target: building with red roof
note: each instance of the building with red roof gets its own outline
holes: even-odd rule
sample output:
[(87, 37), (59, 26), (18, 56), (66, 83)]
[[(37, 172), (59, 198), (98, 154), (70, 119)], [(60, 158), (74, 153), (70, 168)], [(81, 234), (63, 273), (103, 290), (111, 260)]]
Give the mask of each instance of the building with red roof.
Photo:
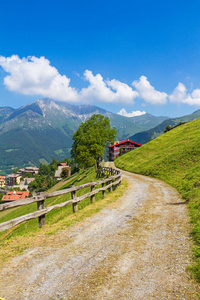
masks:
[(66, 167), (68, 165), (65, 163), (59, 163), (58, 166), (61, 166)]
[(30, 192), (28, 191), (13, 191), (9, 192), (5, 195), (3, 196), (1, 201), (9, 202), (10, 201), (15, 201), (24, 199), (29, 197)]
[(131, 151), (142, 146), (142, 145), (129, 140), (128, 138), (128, 140), (120, 141), (115, 142), (114, 145), (110, 145), (109, 148), (109, 153), (108, 157), (109, 161), (111, 161), (116, 157), (120, 157), (120, 151), (122, 155), (126, 153), (127, 152)]

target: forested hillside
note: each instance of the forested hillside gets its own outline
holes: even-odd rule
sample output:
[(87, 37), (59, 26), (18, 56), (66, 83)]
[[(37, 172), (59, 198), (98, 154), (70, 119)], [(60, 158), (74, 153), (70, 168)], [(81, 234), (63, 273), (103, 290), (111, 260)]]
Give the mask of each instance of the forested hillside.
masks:
[(100, 114), (109, 117), (112, 127), (116, 127), (118, 131), (118, 139), (128, 138), (131, 134), (151, 128), (163, 121), (167, 117), (157, 117), (147, 114), (138, 117), (130, 118), (109, 112), (96, 106), (88, 105), (73, 105), (63, 102), (58, 102), (51, 99), (41, 99), (35, 102), (18, 109), (9, 108), (9, 107), (0, 108), (0, 168), (1, 176), (11, 172), (13, 168), (32, 165), (39, 166), (40, 163), (50, 163), (54, 158), (59, 161), (70, 156), (73, 133), (77, 130), (79, 125), (87, 120), (94, 114)]

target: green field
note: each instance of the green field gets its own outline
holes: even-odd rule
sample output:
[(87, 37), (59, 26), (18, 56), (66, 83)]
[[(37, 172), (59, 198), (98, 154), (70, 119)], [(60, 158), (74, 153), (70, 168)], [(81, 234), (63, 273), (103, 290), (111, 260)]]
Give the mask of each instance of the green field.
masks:
[[(46, 215), (46, 225), (40, 229), (38, 227), (38, 219), (34, 219), (23, 223), (0, 233), (0, 263), (20, 253), (34, 244), (34, 239), (41, 235), (49, 236), (55, 233), (59, 230), (64, 229), (76, 222), (77, 222), (90, 215), (97, 212), (106, 205), (115, 200), (121, 195), (127, 185), (124, 181), (121, 186), (112, 193), (105, 192), (106, 197), (103, 200), (101, 192), (95, 195), (95, 202), (91, 205), (89, 197), (79, 203), (78, 206), (79, 211), (77, 213), (73, 214), (71, 205), (58, 209), (52, 211)], [(58, 190), (69, 187), (72, 185), (78, 186), (88, 182), (101, 180), (99, 179), (93, 167), (85, 171), (82, 170), (78, 173), (71, 176), (67, 181), (63, 181), (63, 186), (60, 181), (57, 185)], [(7, 210), (0, 212), (0, 223), (7, 221), (32, 212), (36, 211), (37, 207), (36, 203), (32, 203), (32, 204), (13, 209)], [(71, 199), (71, 193), (50, 198), (45, 201), (45, 205), (46, 207), (60, 203)], [(77, 191), (77, 197), (87, 193), (90, 191), (90, 187)], [(101, 185), (96, 185), (95, 189), (101, 187)], [(107, 178), (107, 175), (103, 176)]]
[(182, 125), (166, 133), (138, 149), (128, 153), (116, 159), (114, 164), (120, 168), (132, 172), (157, 178), (165, 181), (177, 189), (181, 194), (183, 198), (188, 204), (191, 220), (193, 224), (193, 229), (192, 234), (195, 242), (194, 251), (194, 265), (192, 268), (194, 274), (197, 280), (200, 281), (200, 119), (198, 119)]

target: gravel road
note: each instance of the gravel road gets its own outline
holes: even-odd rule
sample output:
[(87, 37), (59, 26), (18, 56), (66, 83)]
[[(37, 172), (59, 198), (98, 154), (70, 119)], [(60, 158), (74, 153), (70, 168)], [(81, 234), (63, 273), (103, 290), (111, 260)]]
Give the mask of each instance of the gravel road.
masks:
[(187, 215), (187, 207), (183, 204), (177, 204), (183, 201), (177, 192), (165, 183), (157, 180), (123, 171), (123, 177), (128, 180), (129, 185), (123, 196), (115, 202), (109, 205), (100, 212), (63, 231), (58, 232), (55, 236), (48, 237), (52, 242), (44, 246), (29, 249), (22, 255), (17, 257), (5, 265), (0, 272), (0, 297), (10, 300), (19, 299), (47, 300), (52, 299), (138, 299), (182, 299), (198, 299), (196, 285), (191, 279), (187, 269), (191, 261), (191, 244), (189, 219)]

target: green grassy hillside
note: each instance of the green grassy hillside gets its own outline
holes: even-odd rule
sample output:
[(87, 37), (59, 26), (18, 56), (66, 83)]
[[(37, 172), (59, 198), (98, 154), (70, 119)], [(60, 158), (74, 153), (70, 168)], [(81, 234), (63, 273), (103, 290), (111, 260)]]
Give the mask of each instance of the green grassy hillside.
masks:
[(188, 203), (191, 217), (191, 221), (194, 225), (192, 233), (196, 244), (194, 249), (195, 261), (195, 266), (192, 268), (196, 277), (200, 282), (200, 119), (198, 119), (182, 125), (166, 133), (138, 149), (128, 153), (119, 158), (115, 162), (116, 166), (124, 170), (158, 178), (167, 182), (177, 189)]
[(188, 122), (196, 119), (200, 117), (200, 110), (198, 110), (193, 113), (189, 115), (186, 115), (181, 117), (170, 119), (165, 120), (161, 123), (152, 128), (149, 127), (148, 130), (139, 132), (130, 136), (129, 139), (140, 144), (144, 144), (148, 142), (150, 139), (154, 139), (159, 136), (162, 135), (167, 125), (169, 125), (173, 127), (181, 122)]
[[(5, 261), (14, 256), (17, 255), (34, 244), (36, 239), (38, 239), (39, 244), (42, 243), (41, 238), (55, 233), (59, 230), (64, 229), (76, 222), (80, 221), (84, 218), (89, 216), (97, 212), (123, 194), (123, 192), (127, 186), (126, 182), (122, 181), (122, 184), (110, 194), (107, 190), (105, 193), (106, 196), (103, 200), (101, 191), (95, 195), (95, 201), (91, 206), (90, 198), (86, 198), (78, 204), (79, 211), (75, 215), (72, 211), (72, 205), (67, 206), (59, 209), (54, 210), (46, 214), (46, 225), (39, 229), (38, 226), (38, 219), (29, 220), (12, 228), (2, 232), (0, 232), (0, 264)], [(94, 167), (83, 172), (82, 170), (78, 173), (71, 176), (61, 184), (61, 182), (57, 185), (57, 190), (70, 187), (72, 185), (76, 186), (93, 181), (98, 181), (101, 179), (97, 177)], [(36, 202), (28, 205), (0, 212), (0, 223), (2, 223), (26, 214), (36, 211), (37, 207)], [(71, 193), (46, 199), (45, 204), (46, 207), (60, 203), (71, 199)], [(87, 187), (77, 192), (77, 197), (89, 192), (91, 187)], [(98, 185), (94, 189), (100, 188), (102, 185)], [(56, 187), (53, 187), (50, 191), (54, 190)]]

